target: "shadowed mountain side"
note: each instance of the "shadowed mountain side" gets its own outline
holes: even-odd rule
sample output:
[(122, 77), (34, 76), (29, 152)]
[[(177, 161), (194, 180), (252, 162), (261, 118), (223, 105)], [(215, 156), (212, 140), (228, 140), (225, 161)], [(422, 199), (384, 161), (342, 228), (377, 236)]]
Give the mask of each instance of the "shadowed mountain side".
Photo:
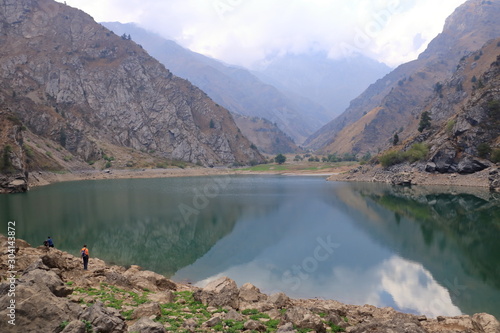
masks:
[(278, 125), (278, 127), (300, 144), (307, 137), (331, 119), (323, 108), (317, 104), (303, 97), (291, 99), (273, 86), (265, 83), (247, 70), (240, 67), (229, 66), (221, 62), (186, 49), (177, 44), (173, 41), (165, 39), (134, 24), (123, 24), (116, 22), (101, 23), (119, 35), (130, 34), (133, 40), (142, 45), (148, 52), (162, 63), (175, 74), (188, 80), (206, 92), (212, 99), (232, 112), (251, 117), (258, 117), (266, 119)]
[[(448, 289), (454, 303), (465, 313), (470, 313), (475, 306), (481, 306), (498, 316), (499, 312), (495, 300), (500, 297), (500, 263), (496, 254), (500, 251), (498, 240), (500, 232), (500, 216), (498, 211), (499, 197), (490, 197), (488, 192), (484, 191), (479, 197), (473, 194), (461, 193), (459, 188), (452, 194), (444, 193), (438, 189), (429, 191), (425, 189), (395, 188), (388, 185), (356, 183), (337, 189), (333, 198), (334, 204), (360, 216), (356, 220), (356, 224), (380, 243), (393, 248), (405, 258), (421, 263), (441, 285)], [(492, 301), (485, 304), (475, 304), (478, 299), (470, 296), (479, 294)], [(498, 264), (492, 265), (492, 260)]]
[(363, 153), (368, 151), (375, 153), (390, 146), (392, 137), (395, 132), (401, 132), (410, 126), (415, 134), (415, 119), (419, 117), (426, 102), (433, 94), (436, 84), (449, 78), (454, 71), (460, 59), (479, 49), (488, 41), (500, 35), (500, 26), (497, 21), (500, 11), (500, 3), (496, 1), (469, 0), (461, 6), (447, 19), (442, 33), (435, 38), (417, 60), (401, 65), (388, 75), (371, 86), (362, 94), (354, 100), (346, 111), (309, 138), (305, 144), (313, 148), (320, 148), (324, 152), (343, 152)]
[(237, 125), (241, 130), (244, 136), (248, 138), (253, 143), (256, 145), (260, 152), (269, 154), (290, 153), (300, 152), (301, 148), (297, 147), (293, 140), (282, 131), (274, 124), (267, 120), (262, 118), (242, 116), (243, 115), (233, 114), (233, 117)]

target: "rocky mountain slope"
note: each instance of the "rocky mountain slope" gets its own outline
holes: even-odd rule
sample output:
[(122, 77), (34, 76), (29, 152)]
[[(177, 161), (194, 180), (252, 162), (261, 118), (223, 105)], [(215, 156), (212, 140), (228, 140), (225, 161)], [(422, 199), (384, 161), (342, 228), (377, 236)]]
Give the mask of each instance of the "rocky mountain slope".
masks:
[(87, 162), (99, 160), (106, 154), (104, 146), (111, 150), (132, 150), (154, 153), (163, 158), (186, 161), (203, 165), (247, 164), (252, 160), (261, 161), (262, 157), (246, 138), (242, 135), (229, 112), (214, 102), (203, 92), (188, 82), (175, 76), (132, 41), (119, 37), (95, 22), (85, 13), (51, 0), (0, 0), (0, 7), (0, 87), (0, 99), (5, 110), (11, 113), (31, 132), (40, 137), (51, 140), (53, 146), (71, 156)]
[(175, 43), (149, 31), (143, 29), (134, 24), (124, 24), (116, 22), (106, 22), (102, 24), (119, 35), (128, 35), (175, 74), (188, 80), (203, 90), (216, 102), (232, 112), (245, 116), (263, 118), (277, 124), (280, 129), (300, 144), (311, 134), (332, 119), (323, 107), (303, 97), (290, 98), (275, 87), (262, 81), (246, 69), (225, 64), (219, 61), (188, 50)]
[(469, 0), (458, 8), (447, 20), (443, 32), (432, 41), (425, 52), (421, 54), (417, 60), (402, 65), (386, 76), (370, 86), (366, 91), (353, 101), (345, 112), (308, 139), (306, 143), (309, 147), (321, 148), (323, 152), (344, 152), (363, 153), (368, 151), (375, 153), (382, 149), (390, 147), (394, 133), (398, 132), (401, 141), (415, 134), (418, 124), (415, 120), (419, 117), (428, 99), (433, 93), (437, 83), (445, 81), (455, 70), (460, 59), (479, 49), (489, 40), (500, 36), (500, 26), (497, 19), (500, 14), (500, 1)]
[(500, 328), (500, 324), (495, 317), (484, 313), (467, 316), (430, 318), (397, 312), (390, 308), (380, 309), (369, 305), (357, 306), (343, 304), (333, 300), (311, 300), (291, 299), (283, 293), (267, 295), (251, 284), (245, 284), (239, 288), (231, 279), (224, 277), (211, 281), (203, 289), (173, 282), (161, 275), (132, 266), (128, 269), (118, 266), (111, 266), (96, 258), (90, 257), (88, 272), (82, 270), (81, 260), (68, 253), (55, 249), (33, 248), (27, 243), (19, 239), (12, 243), (12, 252), (17, 253), (15, 266), (18, 275), (11, 276), (7, 260), (8, 238), (0, 234), (0, 244), (3, 251), (0, 261), (1, 280), (0, 313), (6, 320), (0, 321), (1, 331), (29, 333), (43, 331), (71, 333), (95, 331), (104, 333), (185, 331), (190, 332), (239, 332), (248, 331), (289, 333), (309, 331), (324, 332), (414, 332), (418, 333), (435, 332), (447, 332), (496, 333)]

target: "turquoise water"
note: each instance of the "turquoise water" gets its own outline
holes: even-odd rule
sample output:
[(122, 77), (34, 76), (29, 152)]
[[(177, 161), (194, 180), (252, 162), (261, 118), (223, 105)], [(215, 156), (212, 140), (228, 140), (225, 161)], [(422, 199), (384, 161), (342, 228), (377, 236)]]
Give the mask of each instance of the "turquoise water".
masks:
[(7, 221), (15, 220), (17, 236), (37, 246), (50, 234), (58, 248), (77, 255), (82, 245), (86, 242), (92, 255), (114, 264), (125, 265), (135, 264), (166, 275), (177, 281), (191, 282), (200, 285), (225, 274), (241, 285), (249, 281), (267, 293), (282, 291), (293, 297), (334, 299), (347, 303), (394, 307), (401, 311), (432, 316), (484, 312), (500, 317), (500, 200), (488, 192), (476, 189), (454, 189), (435, 187), (398, 188), (379, 184), (325, 182), (321, 177), (253, 176), (221, 176), (182, 178), (111, 180), (61, 183), (34, 189), (26, 194), (0, 195), (0, 220), (4, 221), (2, 232), (6, 233)]

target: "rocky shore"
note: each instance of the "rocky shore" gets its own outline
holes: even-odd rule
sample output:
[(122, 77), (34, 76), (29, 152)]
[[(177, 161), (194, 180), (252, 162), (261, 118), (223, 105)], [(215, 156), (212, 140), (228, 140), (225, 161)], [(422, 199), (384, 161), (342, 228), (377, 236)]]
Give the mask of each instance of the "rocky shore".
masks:
[(388, 168), (384, 168), (379, 165), (374, 166), (366, 165), (356, 167), (346, 172), (332, 175), (327, 179), (331, 181), (350, 181), (387, 183), (395, 185), (433, 185), (456, 186), (483, 187), (496, 192), (500, 191), (500, 168), (496, 166), (490, 167), (481, 171), (469, 174), (449, 173), (429, 172), (425, 171), (425, 163), (417, 164), (412, 165), (408, 164), (401, 164)]
[[(137, 265), (128, 268), (108, 265), (100, 259), (90, 257), (89, 271), (84, 271), (79, 258), (57, 249), (34, 248), (24, 241), (17, 238), (13, 252), (9, 252), (8, 238), (0, 234), (1, 257), (0, 262), (1, 281), (0, 286), (0, 332), (7, 332), (103, 333), (134, 332), (297, 332), (412, 332), (416, 333), (433, 332), (461, 332), (500, 333), (500, 323), (493, 316), (483, 313), (468, 316), (427, 318), (398, 312), (391, 308), (378, 308), (368, 305), (359, 306), (343, 304), (334, 300), (292, 299), (282, 293), (270, 295), (263, 294), (256, 286), (246, 284), (238, 288), (235, 282), (226, 277), (221, 277), (202, 288), (176, 283), (154, 272), (141, 270)], [(11, 273), (9, 257), (15, 251), (15, 273)]]

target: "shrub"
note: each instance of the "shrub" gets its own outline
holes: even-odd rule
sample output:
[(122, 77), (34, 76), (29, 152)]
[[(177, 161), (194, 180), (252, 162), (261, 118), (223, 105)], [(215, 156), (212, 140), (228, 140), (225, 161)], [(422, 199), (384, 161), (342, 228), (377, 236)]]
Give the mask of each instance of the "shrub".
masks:
[(404, 156), (402, 152), (400, 151), (390, 151), (380, 156), (379, 160), (381, 164), (383, 167), (387, 167), (404, 162)]
[(412, 146), (404, 155), (405, 159), (411, 163), (421, 160), (424, 160), (427, 155), (429, 151), (429, 147), (425, 144), (421, 143), (419, 143), (412, 145)]
[(492, 151), (491, 147), (489, 144), (485, 143), (480, 143), (477, 148), (478, 152), (478, 156), (482, 158), (487, 158), (488, 156)]
[(275, 162), (279, 164), (282, 164), (286, 162), (286, 157), (282, 154), (278, 154), (275, 158)]
[(453, 127), (454, 127), (456, 123), (456, 119), (452, 119), (448, 121), (445, 128), (446, 133), (450, 136), (453, 134)]
[(494, 149), (491, 154), (491, 161), (495, 163), (499, 163), (500, 161), (500, 149)]

